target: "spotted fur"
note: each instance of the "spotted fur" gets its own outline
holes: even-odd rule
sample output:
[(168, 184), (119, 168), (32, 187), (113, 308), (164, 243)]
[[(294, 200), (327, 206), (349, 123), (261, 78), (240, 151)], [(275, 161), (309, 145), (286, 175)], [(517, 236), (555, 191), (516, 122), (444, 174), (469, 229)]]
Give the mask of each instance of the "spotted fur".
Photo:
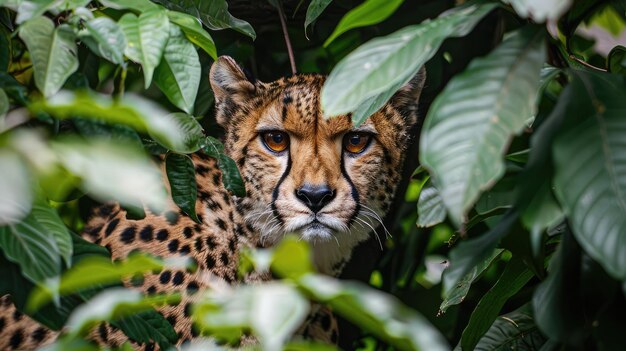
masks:
[[(417, 102), (424, 80), (422, 71), (395, 95), (390, 102), (355, 129), (347, 115), (325, 120), (320, 105), (320, 93), (325, 77), (320, 75), (299, 75), (267, 83), (251, 80), (230, 57), (221, 57), (211, 69), (211, 83), (216, 99), (216, 119), (226, 130), (225, 151), (236, 161), (245, 183), (248, 196), (239, 198), (229, 194), (222, 184), (222, 175), (214, 159), (199, 154), (193, 156), (198, 187), (197, 213), (201, 223), (196, 223), (170, 203), (170, 209), (160, 214), (147, 213), (142, 220), (128, 219), (125, 211), (116, 204), (106, 204), (98, 208), (84, 230), (83, 237), (108, 248), (114, 259), (123, 259), (136, 250), (163, 257), (182, 255), (194, 259), (199, 269), (193, 272), (171, 270), (145, 275), (141, 282), (124, 282), (147, 293), (180, 292), (184, 297), (180, 304), (162, 307), (158, 310), (171, 322), (179, 337), (179, 344), (198, 335), (189, 320), (189, 307), (195, 291), (213, 288), (216, 277), (229, 284), (238, 284), (236, 273), (239, 250), (244, 247), (264, 247), (273, 245), (288, 233), (295, 233), (313, 244), (315, 265), (322, 273), (337, 274), (349, 259), (353, 246), (375, 234), (376, 223), (388, 210), (400, 175), (405, 147), (409, 141), (408, 132), (417, 120)], [(17, 311), (7, 295), (0, 299), (0, 350), (31, 349), (52, 342), (58, 334), (43, 327)], [(299, 332), (302, 336), (332, 343), (338, 341), (336, 322), (329, 308), (317, 306)], [(316, 186), (324, 185), (333, 192), (332, 198), (316, 213), (298, 193), (306, 184)], [(374, 136), (366, 149), (357, 155), (343, 150), (343, 137), (354, 129)], [(128, 339), (120, 332), (105, 323), (92, 330), (91, 338), (102, 344), (116, 347)], [(289, 137), (289, 149), (279, 154), (269, 151), (259, 134), (268, 130), (284, 131)], [(244, 283), (255, 283), (269, 278), (265, 276), (248, 276)], [(156, 349), (157, 345), (132, 343), (135, 348), (148, 350)]]

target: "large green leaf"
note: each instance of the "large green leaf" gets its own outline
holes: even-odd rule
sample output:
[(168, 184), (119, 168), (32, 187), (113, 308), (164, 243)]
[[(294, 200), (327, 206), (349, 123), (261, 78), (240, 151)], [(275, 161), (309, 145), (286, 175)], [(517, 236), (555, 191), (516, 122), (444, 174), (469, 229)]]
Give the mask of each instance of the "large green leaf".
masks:
[(194, 164), (189, 156), (173, 153), (169, 153), (166, 157), (166, 172), (170, 187), (173, 201), (188, 215), (197, 222), (199, 222), (196, 212), (197, 184), (196, 184)]
[(170, 35), (160, 64), (156, 69), (154, 76), (154, 80), (156, 84), (172, 103), (187, 113), (193, 113), (193, 109), (201, 77), (201, 69), (198, 54), (193, 44), (185, 38), (178, 26), (174, 25), (170, 25)]
[(146, 89), (150, 86), (155, 68), (159, 65), (169, 37), (169, 28), (170, 24), (165, 10), (159, 9), (142, 12), (138, 17), (131, 13), (126, 13), (118, 22), (127, 40), (127, 44), (125, 54), (132, 60), (142, 65), (144, 72), (144, 85)]
[[(435, 20), (404, 28), (388, 36), (374, 39), (364, 44), (340, 61), (330, 74), (323, 87), (321, 100), (325, 116), (333, 116), (355, 111), (362, 104), (369, 104), (375, 98), (380, 106), (369, 108), (375, 111), (383, 105), (391, 95), (414, 76), (423, 64), (435, 54), (445, 38), (466, 35), (478, 21), (493, 9), (497, 5), (472, 3), (443, 14)], [(384, 94), (387, 99), (377, 97)]]
[(194, 321), (204, 330), (211, 332), (212, 336), (225, 339), (238, 340), (243, 331), (251, 329), (258, 338), (263, 350), (282, 350), (282, 346), (303, 322), (309, 310), (309, 303), (293, 286), (279, 283), (267, 283), (259, 285), (245, 286), (230, 291), (217, 290), (207, 293), (195, 306), (193, 317)]
[(59, 253), (64, 260), (67, 266), (71, 266), (71, 260), (73, 252), (72, 239), (69, 231), (54, 208), (50, 207), (43, 199), (39, 199), (33, 204), (32, 214), (34, 218), (56, 242)]
[(446, 216), (446, 209), (438, 189), (433, 185), (430, 178), (422, 188), (419, 195), (417, 207), (418, 218), (416, 225), (419, 227), (431, 227), (444, 221)]
[(136, 314), (128, 315), (118, 320), (112, 321), (112, 325), (120, 329), (131, 339), (140, 343), (149, 343), (156, 342), (162, 350), (167, 350), (178, 341), (178, 336), (170, 323), (159, 313), (153, 310), (149, 310)]
[(481, 338), (488, 330), (497, 317), (507, 300), (520, 290), (533, 277), (533, 273), (526, 266), (521, 259), (513, 257), (496, 283), (481, 299), (472, 313), (468, 324), (464, 330), (462, 336), (461, 343), (463, 350), (473, 350)]
[(196, 17), (183, 13), (175, 11), (168, 11), (168, 16), (170, 21), (176, 24), (181, 28), (188, 40), (195, 44), (202, 49), (214, 59), (212, 60), (217, 60), (217, 55), (215, 43), (210, 35), (202, 26), (201, 22)]
[(580, 244), (589, 255), (599, 262), (610, 275), (622, 281), (626, 280), (626, 199), (626, 160), (623, 155), (626, 154), (626, 145), (622, 142), (626, 128), (626, 86), (622, 75), (595, 74), (576, 71), (568, 89), (573, 93), (571, 98), (577, 101), (576, 105), (563, 112), (567, 113), (568, 123), (557, 136), (553, 144), (553, 154), (555, 166), (554, 182), (556, 195), (570, 221), (573, 233)]
[(305, 22), (304, 24), (305, 32), (310, 24), (312, 24), (321, 14), (324, 10), (333, 0), (312, 0), (309, 5), (307, 9)]
[[(342, 34), (351, 29), (376, 24), (384, 20), (393, 14), (396, 10), (405, 0), (367, 0), (348, 12), (341, 20), (331, 35), (324, 43), (324, 47), (328, 46), (332, 41)], [(322, 8), (320, 12), (324, 9)]]
[(222, 181), (226, 189), (233, 193), (234, 195), (242, 197), (246, 195), (245, 185), (235, 162), (235, 161), (225, 154), (223, 145), (216, 139), (212, 137), (206, 137), (204, 144), (202, 145), (202, 149), (205, 153), (214, 158), (218, 161), (218, 166), (222, 173)]
[(108, 7), (116, 9), (131, 9), (138, 12), (144, 12), (160, 8), (156, 5), (148, 0), (99, 0), (99, 2)]
[(59, 276), (61, 271), (61, 258), (59, 249), (53, 236), (50, 235), (44, 226), (40, 224), (32, 213), (31, 213), (19, 223), (0, 227), (0, 247), (7, 259), (19, 265), (23, 275), (35, 284), (43, 284), (47, 279)]
[(555, 21), (559, 19), (561, 15), (565, 13), (572, 3), (572, 0), (543, 0), (539, 1), (533, 0), (502, 0), (503, 2), (508, 3), (512, 6), (517, 14), (525, 18), (530, 18), (535, 22), (540, 23), (549, 20)]
[(622, 75), (626, 75), (626, 47), (619, 45), (612, 49), (607, 58), (607, 66), (608, 70), (612, 73), (621, 73)]
[(534, 114), (541, 67), (544, 59), (543, 32), (529, 27), (517, 32), (486, 57), (474, 60), (464, 72), (453, 79), (433, 103), (426, 118), (420, 141), (420, 160), (434, 178), (452, 220), (459, 226), (464, 220), (466, 212), (477, 200), (482, 190), (494, 184), (504, 173), (504, 154), (513, 135), (521, 131)]
[(486, 270), (500, 257), (504, 250), (502, 249), (495, 249), (492, 254), (488, 256), (485, 260), (473, 267), (470, 272), (465, 275), (453, 288), (444, 295), (444, 299), (439, 308), (441, 312), (445, 312), (451, 306), (462, 303), (468, 293), (471, 286), (482, 274)]
[(181, 139), (179, 140), (172, 140), (164, 139), (153, 134), (152, 136), (164, 146), (179, 153), (192, 153), (200, 149), (204, 141), (204, 132), (200, 124), (194, 117), (181, 112), (172, 113), (165, 116), (168, 122), (176, 126), (176, 129), (180, 131)]
[(56, 93), (62, 86), (70, 75), (77, 70), (78, 66), (77, 51), (74, 32), (68, 25), (62, 25), (55, 29), (53, 22), (49, 19), (45, 17), (38, 17), (28, 21), (20, 26), (19, 33), (20, 38), (24, 41), (30, 53), (33, 64), (35, 82), (39, 90), (47, 97)]
[(542, 335), (535, 323), (533, 317), (532, 309), (529, 303), (512, 312), (498, 317), (489, 329), (479, 341), (473, 351), (507, 351), (511, 350), (528, 351), (542, 350), (541, 347), (546, 342), (546, 338)]
[(79, 35), (82, 41), (89, 46), (89, 48), (100, 56), (116, 64), (122, 64), (124, 61), (124, 54), (127, 44), (126, 38), (119, 25), (112, 20), (106, 17), (98, 17), (84, 22), (85, 30), (80, 32)]
[(16, 154), (4, 149), (0, 149), (0, 172), (2, 181), (0, 181), (0, 212), (0, 225), (11, 224), (15, 224), (28, 215), (31, 209), (31, 205), (33, 197), (31, 190), (30, 177), (29, 171), (25, 164)]

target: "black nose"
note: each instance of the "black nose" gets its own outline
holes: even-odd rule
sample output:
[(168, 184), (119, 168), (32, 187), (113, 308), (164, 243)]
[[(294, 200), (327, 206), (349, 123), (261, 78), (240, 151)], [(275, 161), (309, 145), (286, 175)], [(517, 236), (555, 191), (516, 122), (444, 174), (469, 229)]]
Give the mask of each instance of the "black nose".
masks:
[(332, 201), (335, 196), (335, 192), (326, 185), (318, 185), (304, 184), (303, 186), (296, 190), (296, 197), (305, 204), (315, 213), (319, 212), (323, 207)]

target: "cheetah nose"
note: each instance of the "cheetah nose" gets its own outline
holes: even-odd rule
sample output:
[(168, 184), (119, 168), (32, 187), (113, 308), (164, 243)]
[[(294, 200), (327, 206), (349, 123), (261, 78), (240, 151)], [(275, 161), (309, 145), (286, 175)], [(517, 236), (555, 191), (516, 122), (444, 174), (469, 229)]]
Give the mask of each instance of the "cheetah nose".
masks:
[(315, 213), (319, 212), (320, 210), (334, 199), (335, 195), (335, 191), (325, 184), (321, 185), (314, 185), (306, 183), (301, 187), (296, 190), (296, 197), (308, 207)]

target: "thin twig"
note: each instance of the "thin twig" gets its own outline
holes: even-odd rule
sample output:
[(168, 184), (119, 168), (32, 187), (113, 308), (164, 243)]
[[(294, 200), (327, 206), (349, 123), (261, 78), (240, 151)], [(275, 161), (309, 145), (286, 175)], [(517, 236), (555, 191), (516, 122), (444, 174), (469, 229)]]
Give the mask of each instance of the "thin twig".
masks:
[(599, 67), (597, 67), (588, 63), (583, 60), (580, 59), (573, 54), (571, 53), (569, 53), (569, 58), (588, 68), (602, 72), (607, 72), (607, 70)]
[(294, 75), (297, 73), (294, 55), (289, 36), (287, 29), (286, 21), (281, 2), (278, 2), (278, 6), (277, 6), (282, 29), (286, 45), (291, 66), (292, 74)]

